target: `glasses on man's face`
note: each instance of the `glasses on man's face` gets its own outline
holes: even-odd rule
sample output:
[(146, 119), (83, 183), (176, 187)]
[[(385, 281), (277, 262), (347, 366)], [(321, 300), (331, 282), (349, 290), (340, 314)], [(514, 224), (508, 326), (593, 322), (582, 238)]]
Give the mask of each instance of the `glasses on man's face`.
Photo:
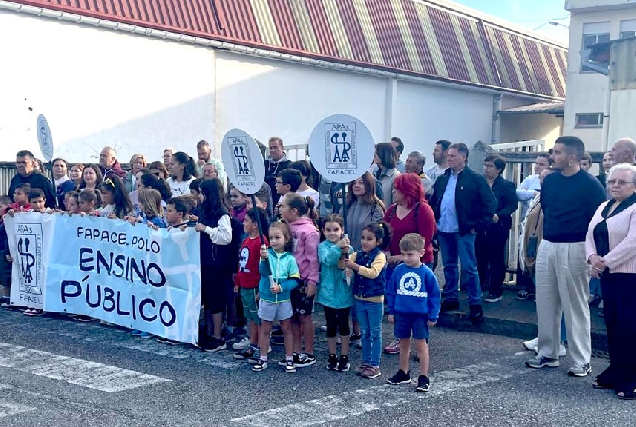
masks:
[(276, 183), (276, 185), (281, 185), (284, 183), (281, 181), (277, 180)]
[(610, 187), (611, 186), (617, 185), (621, 187), (629, 184), (633, 184), (634, 183), (630, 181), (620, 180), (610, 179), (612, 180), (608, 180), (607, 183)]

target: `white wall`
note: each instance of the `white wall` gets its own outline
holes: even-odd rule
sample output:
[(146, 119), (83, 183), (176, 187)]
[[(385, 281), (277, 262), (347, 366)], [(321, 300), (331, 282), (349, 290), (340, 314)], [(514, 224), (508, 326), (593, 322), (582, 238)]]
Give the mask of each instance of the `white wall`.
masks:
[[(120, 159), (127, 162), (133, 153), (141, 153), (153, 160), (161, 159), (163, 147), (172, 146), (196, 155), (196, 142), (202, 138), (213, 139), (214, 132), (214, 51), (197, 47), (38, 18), (0, 11), (0, 57), (3, 63), (0, 76), (0, 160), (15, 161), (15, 151), (27, 147), (40, 156), (34, 129), (38, 113), (46, 116), (52, 132), (56, 156), (62, 156), (71, 161), (96, 161), (100, 150), (106, 145), (116, 147)], [(29, 106), (35, 110), (31, 113), (26, 110)]]
[(636, 120), (634, 120), (634, 113), (636, 110), (636, 89), (629, 89), (625, 90), (616, 90), (612, 92), (610, 115), (610, 128), (608, 149), (611, 149), (612, 144), (618, 139), (625, 137), (636, 139)]
[(529, 140), (544, 140), (546, 143), (545, 148), (548, 149), (552, 147), (556, 139), (561, 135), (563, 119), (550, 114), (542, 113), (537, 113), (533, 114), (501, 114), (501, 143)]

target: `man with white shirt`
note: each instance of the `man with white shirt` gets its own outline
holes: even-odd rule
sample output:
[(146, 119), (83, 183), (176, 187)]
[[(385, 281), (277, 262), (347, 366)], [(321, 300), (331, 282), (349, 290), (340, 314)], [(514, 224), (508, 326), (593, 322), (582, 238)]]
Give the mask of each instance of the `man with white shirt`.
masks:
[(434, 166), (430, 168), (426, 171), (426, 175), (431, 179), (431, 193), (428, 195), (432, 194), (434, 184), (438, 177), (442, 176), (448, 168), (447, 158), (447, 154), (448, 150), (451, 145), (451, 142), (446, 140), (440, 140), (436, 142), (436, 144), (433, 153)]
[(535, 173), (525, 178), (516, 190), (517, 197), (522, 204), (521, 219), (524, 219), (531, 202), (540, 191), (541, 187), (540, 178), (541, 172), (550, 166), (550, 155), (547, 153), (540, 153), (536, 159), (535, 164)]

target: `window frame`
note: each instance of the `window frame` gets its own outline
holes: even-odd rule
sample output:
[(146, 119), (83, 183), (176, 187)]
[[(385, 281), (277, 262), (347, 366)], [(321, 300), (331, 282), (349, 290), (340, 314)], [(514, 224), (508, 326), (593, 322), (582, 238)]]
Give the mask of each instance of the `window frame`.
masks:
[[(587, 129), (602, 128), (604, 120), (604, 113), (576, 113), (575, 116), (575, 128), (580, 129)], [(591, 117), (596, 115), (597, 120), (597, 124), (580, 124), (580, 119), (585, 116)]]

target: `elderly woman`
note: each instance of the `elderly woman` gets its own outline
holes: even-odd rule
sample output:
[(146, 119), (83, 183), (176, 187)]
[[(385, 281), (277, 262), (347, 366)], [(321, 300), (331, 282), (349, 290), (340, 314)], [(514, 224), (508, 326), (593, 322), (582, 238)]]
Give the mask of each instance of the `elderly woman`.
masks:
[(592, 277), (600, 277), (603, 296), (610, 362), (609, 367), (596, 377), (592, 387), (600, 389), (614, 389), (619, 399), (631, 400), (636, 399), (636, 330), (636, 166), (624, 163), (611, 167), (607, 180), (607, 184), (611, 199), (599, 206), (589, 225), (586, 240), (586, 254)]

